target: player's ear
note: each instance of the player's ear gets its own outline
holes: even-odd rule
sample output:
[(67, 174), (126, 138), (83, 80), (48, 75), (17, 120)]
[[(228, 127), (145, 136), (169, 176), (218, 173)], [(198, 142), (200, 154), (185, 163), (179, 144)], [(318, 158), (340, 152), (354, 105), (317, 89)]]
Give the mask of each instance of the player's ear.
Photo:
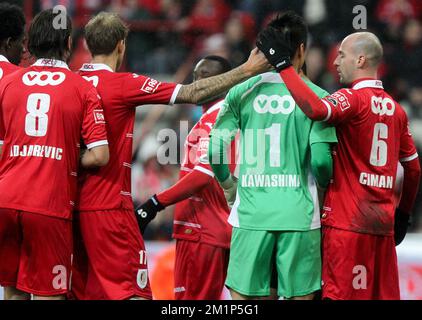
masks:
[(117, 45), (117, 50), (118, 54), (122, 54), (125, 50), (125, 40), (120, 40)]
[(360, 55), (357, 57), (357, 61), (356, 64), (358, 69), (362, 69), (367, 61), (366, 57), (364, 55)]
[(72, 50), (72, 38), (73, 37), (69, 36), (67, 42), (67, 48), (70, 53)]
[(299, 52), (299, 57), (300, 59), (304, 58), (305, 54), (305, 49), (306, 51), (304, 43), (301, 43), (299, 47), (298, 54)]

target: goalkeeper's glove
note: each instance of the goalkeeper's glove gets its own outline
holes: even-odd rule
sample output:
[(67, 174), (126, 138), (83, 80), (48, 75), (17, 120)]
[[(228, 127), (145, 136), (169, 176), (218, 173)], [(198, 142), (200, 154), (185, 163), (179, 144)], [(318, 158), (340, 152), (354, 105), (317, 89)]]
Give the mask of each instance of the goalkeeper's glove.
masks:
[(396, 246), (400, 244), (404, 239), (408, 229), (408, 227), (410, 224), (410, 214), (407, 213), (397, 208), (395, 212), (394, 236)]
[(235, 176), (231, 175), (226, 179), (226, 180), (220, 183), (221, 186), (224, 192), (225, 197), (229, 207), (232, 208), (233, 205), (236, 199), (237, 185), (238, 180)]
[(293, 54), (290, 42), (290, 34), (289, 30), (285, 31), (284, 33), (275, 29), (276, 28), (268, 27), (260, 32), (256, 41), (256, 45), (260, 51), (264, 54), (271, 65), (273, 65), (278, 72), (292, 65), (290, 57)]
[(135, 214), (141, 233), (142, 234), (143, 234), (147, 225), (155, 218), (157, 213), (165, 208), (158, 200), (155, 194), (151, 198), (144, 203), (139, 206), (135, 209)]

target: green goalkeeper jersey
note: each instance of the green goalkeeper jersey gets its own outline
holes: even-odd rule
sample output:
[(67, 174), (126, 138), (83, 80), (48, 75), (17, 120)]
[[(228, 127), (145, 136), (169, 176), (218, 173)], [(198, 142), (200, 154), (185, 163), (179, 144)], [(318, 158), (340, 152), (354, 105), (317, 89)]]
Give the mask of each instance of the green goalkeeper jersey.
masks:
[[(235, 202), (228, 221), (235, 227), (254, 230), (291, 230), (302, 231), (320, 228), (319, 208), (316, 184), (311, 168), (311, 145), (318, 143), (337, 143), (335, 129), (323, 123), (310, 120), (297, 105), (277, 72), (268, 72), (252, 78), (232, 88), (226, 96), (225, 101), (210, 135), (209, 160), (218, 180), (223, 181), (228, 178), (229, 173), (226, 149), (240, 128), (240, 145), (237, 162), (239, 167), (239, 172), (236, 202)], [(304, 81), (320, 98), (329, 94), (308, 80)]]

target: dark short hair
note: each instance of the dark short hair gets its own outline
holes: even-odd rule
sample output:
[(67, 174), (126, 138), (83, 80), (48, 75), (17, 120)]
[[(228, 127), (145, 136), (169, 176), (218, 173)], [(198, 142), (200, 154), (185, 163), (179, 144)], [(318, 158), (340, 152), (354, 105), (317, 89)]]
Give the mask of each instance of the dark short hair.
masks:
[(117, 14), (101, 12), (90, 20), (85, 27), (85, 36), (88, 47), (93, 56), (102, 54), (107, 55), (112, 53), (115, 49), (119, 41), (126, 39), (129, 31), (130, 30)]
[(203, 60), (210, 60), (215, 61), (219, 63), (221, 69), (221, 73), (224, 73), (229, 71), (233, 68), (232, 67), (229, 61), (226, 59), (220, 56), (214, 55), (208, 55), (203, 58)]
[(52, 8), (41, 12), (35, 16), (29, 28), (28, 43), (28, 51), (37, 58), (48, 58), (63, 59), (63, 58), (68, 50), (68, 40), (72, 33), (72, 24), (69, 16), (66, 13), (66, 23), (65, 28), (58, 28), (54, 26), (57, 23), (56, 18), (61, 12), (54, 13)]
[(306, 24), (304, 19), (293, 11), (287, 11), (284, 13), (276, 16), (268, 25), (268, 27), (272, 27), (284, 33), (288, 37), (290, 38), (290, 41), (293, 52), (292, 57), (303, 42), (306, 49), (308, 33), (308, 28)]
[(25, 18), (22, 10), (20, 7), (6, 3), (0, 3), (0, 43), (9, 38), (16, 40), (23, 36), (24, 32), (25, 24)]

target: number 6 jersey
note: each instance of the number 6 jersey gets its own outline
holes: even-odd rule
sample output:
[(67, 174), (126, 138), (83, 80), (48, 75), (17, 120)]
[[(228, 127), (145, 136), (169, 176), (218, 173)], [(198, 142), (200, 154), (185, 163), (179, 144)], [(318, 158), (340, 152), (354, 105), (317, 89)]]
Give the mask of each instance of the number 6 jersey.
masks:
[(100, 99), (95, 89), (91, 84), (69, 70), (64, 62), (56, 60), (40, 59), (32, 66), (26, 69), (22, 69), (2, 79), (0, 90), (0, 140), (3, 145), (0, 166), (0, 207), (26, 211), (70, 220), (75, 200), (81, 137), (88, 149), (108, 143)]
[(327, 122), (335, 125), (339, 142), (334, 151), (333, 157), (334, 169), (333, 179), (327, 191), (322, 218), (322, 224), (356, 232), (380, 235), (393, 235), (395, 202), (393, 194), (398, 162), (412, 161), (418, 157), (414, 143), (408, 128), (407, 116), (401, 106), (390, 97), (383, 89), (382, 82), (378, 80), (368, 79), (360, 79), (353, 84), (351, 89), (342, 89), (322, 100), (328, 109)]

